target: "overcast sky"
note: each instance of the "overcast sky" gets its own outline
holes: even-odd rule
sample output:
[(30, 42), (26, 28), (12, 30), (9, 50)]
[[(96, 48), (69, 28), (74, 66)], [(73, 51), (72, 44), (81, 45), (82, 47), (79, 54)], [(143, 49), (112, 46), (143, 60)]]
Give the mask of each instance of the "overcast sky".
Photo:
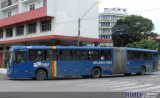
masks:
[(151, 19), (154, 24), (155, 28), (154, 32), (159, 33), (160, 35), (160, 0), (98, 0), (101, 2), (99, 3), (100, 9), (99, 7), (100, 12), (101, 12), (105, 11), (102, 9), (107, 8), (115, 8), (113, 7), (127, 8), (129, 16), (130, 14), (139, 15), (140, 15), (147, 18)]

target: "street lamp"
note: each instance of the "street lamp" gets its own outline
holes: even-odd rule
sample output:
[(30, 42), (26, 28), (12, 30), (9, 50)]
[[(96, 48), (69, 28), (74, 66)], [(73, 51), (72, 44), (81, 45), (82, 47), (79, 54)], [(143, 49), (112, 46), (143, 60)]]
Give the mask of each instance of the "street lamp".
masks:
[(95, 2), (87, 11), (83, 14), (81, 18), (78, 19), (78, 35), (77, 46), (80, 46), (80, 40), (81, 28), (80, 30), (81, 26), (81, 21), (88, 12), (99, 2)]

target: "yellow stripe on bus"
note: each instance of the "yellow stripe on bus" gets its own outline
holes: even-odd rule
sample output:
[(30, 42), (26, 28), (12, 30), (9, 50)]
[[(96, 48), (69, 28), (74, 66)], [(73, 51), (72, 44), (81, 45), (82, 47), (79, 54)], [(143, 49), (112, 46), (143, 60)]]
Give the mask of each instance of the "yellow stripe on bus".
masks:
[(54, 63), (54, 77), (57, 77), (57, 62), (56, 61), (52, 62)]
[(52, 63), (52, 77), (57, 77), (57, 64), (56, 63), (58, 62), (54, 61)]
[(52, 49), (55, 50), (56, 50), (56, 46), (52, 46)]
[[(52, 77), (57, 77), (57, 62), (56, 61), (52, 61)], [(56, 46), (52, 46), (50, 47), (54, 50), (56, 50)]]
[(52, 63), (52, 77), (54, 77), (54, 60)]

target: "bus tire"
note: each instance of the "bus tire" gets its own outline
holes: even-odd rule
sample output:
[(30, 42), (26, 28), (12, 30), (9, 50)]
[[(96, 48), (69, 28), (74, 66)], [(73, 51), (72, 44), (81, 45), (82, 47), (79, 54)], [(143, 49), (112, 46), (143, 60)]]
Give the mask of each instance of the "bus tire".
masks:
[(146, 69), (145, 67), (141, 67), (140, 70), (141, 71), (138, 73), (136, 74), (141, 75), (145, 75)]
[(47, 76), (46, 71), (42, 69), (40, 69), (36, 71), (36, 77), (35, 75), (36, 80), (45, 80)]
[(92, 78), (100, 78), (102, 74), (101, 69), (99, 68), (93, 68), (92, 72), (91, 73)]

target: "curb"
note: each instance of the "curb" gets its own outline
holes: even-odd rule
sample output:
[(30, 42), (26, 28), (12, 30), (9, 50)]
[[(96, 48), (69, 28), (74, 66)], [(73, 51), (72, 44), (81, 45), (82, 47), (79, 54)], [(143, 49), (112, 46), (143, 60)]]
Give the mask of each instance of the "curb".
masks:
[(5, 74), (0, 74), (0, 78), (3, 77), (7, 77), (7, 75)]

